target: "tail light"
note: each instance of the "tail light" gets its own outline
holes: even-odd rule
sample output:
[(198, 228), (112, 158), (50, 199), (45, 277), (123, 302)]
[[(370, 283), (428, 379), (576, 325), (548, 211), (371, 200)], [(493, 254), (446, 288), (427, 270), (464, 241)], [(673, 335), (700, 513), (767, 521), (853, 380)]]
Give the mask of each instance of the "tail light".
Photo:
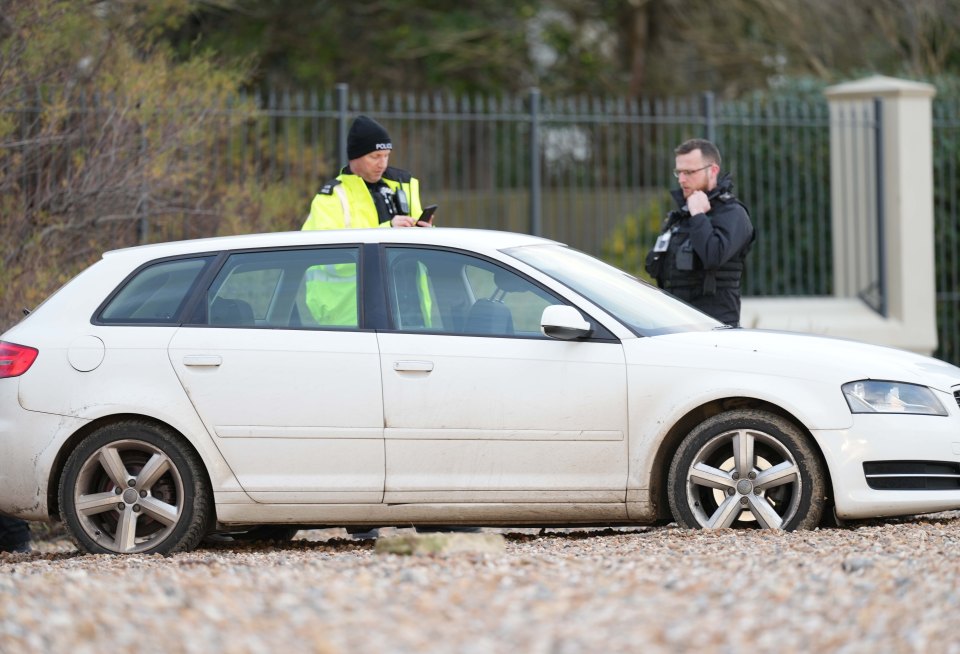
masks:
[(0, 341), (0, 378), (4, 378), (15, 377), (23, 374), (29, 369), (36, 359), (39, 353), (37, 349), (8, 342)]

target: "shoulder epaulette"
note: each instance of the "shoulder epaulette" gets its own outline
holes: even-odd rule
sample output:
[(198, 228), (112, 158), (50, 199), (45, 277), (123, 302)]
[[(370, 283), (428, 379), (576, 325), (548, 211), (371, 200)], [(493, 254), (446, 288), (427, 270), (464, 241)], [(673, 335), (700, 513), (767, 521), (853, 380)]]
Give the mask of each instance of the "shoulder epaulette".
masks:
[(334, 179), (327, 182), (319, 189), (318, 194), (327, 195), (332, 195), (334, 189), (337, 185), (341, 184), (341, 181), (337, 179)]

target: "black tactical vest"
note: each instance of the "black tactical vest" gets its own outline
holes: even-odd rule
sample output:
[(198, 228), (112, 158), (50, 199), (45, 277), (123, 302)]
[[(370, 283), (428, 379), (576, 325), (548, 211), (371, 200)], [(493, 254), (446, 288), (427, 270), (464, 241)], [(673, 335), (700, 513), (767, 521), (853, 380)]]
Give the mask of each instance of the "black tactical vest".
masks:
[[(685, 300), (716, 295), (718, 288), (740, 288), (745, 259), (756, 236), (755, 230), (752, 238), (741, 250), (715, 270), (705, 270), (689, 239), (688, 210), (684, 207), (670, 211), (663, 231), (672, 233), (667, 249), (663, 252), (649, 251), (646, 261), (646, 270), (657, 282), (658, 286)], [(711, 214), (724, 211), (723, 205), (736, 203), (749, 213), (745, 206), (729, 191), (729, 183), (716, 186), (708, 195), (712, 207)]]

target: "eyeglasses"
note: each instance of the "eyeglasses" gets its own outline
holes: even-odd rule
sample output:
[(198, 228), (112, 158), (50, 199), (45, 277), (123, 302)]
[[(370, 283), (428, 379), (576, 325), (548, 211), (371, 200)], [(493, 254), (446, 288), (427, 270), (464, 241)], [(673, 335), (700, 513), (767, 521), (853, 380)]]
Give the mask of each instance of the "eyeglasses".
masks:
[(673, 175), (679, 179), (683, 175), (690, 177), (696, 173), (711, 167), (714, 164), (710, 163), (700, 168), (691, 170), (673, 170)]

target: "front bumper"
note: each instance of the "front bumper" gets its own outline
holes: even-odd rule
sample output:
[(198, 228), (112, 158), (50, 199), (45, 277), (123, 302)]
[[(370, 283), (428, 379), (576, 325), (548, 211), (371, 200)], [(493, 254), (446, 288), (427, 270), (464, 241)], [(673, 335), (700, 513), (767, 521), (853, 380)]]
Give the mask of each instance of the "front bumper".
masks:
[(842, 519), (858, 519), (919, 514), (960, 509), (960, 489), (943, 488), (949, 483), (914, 483), (899, 483), (879, 484), (875, 476), (869, 480), (863, 464), (870, 463), (869, 472), (875, 475), (878, 468), (899, 473), (914, 471), (956, 468), (960, 465), (960, 416), (953, 413), (947, 417), (937, 416), (886, 414), (854, 414), (852, 428), (840, 430), (814, 430), (813, 435), (823, 452), (830, 471), (837, 516)]

